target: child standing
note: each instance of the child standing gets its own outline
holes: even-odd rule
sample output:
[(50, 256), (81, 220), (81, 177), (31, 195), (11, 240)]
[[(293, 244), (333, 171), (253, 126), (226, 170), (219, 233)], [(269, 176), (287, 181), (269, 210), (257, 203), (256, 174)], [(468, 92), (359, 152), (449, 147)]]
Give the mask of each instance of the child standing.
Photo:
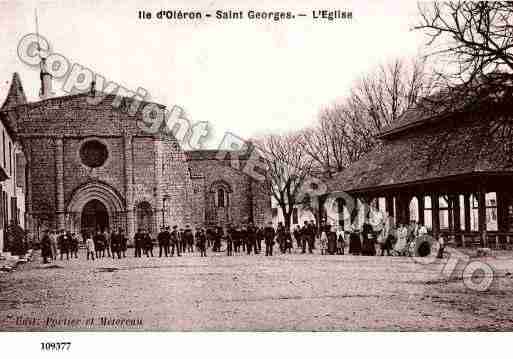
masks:
[(321, 255), (325, 255), (327, 251), (328, 244), (328, 240), (327, 236), (326, 231), (327, 230), (323, 229), (320, 238), (320, 243)]
[(86, 237), (86, 241), (87, 261), (91, 255), (91, 258), (94, 262), (95, 256), (95, 245), (92, 237), (90, 233), (86, 233), (85, 236)]
[(438, 259), (442, 259), (443, 257), (445, 245), (445, 239), (443, 234), (439, 234), (438, 239), (439, 248), (438, 250), (437, 257)]

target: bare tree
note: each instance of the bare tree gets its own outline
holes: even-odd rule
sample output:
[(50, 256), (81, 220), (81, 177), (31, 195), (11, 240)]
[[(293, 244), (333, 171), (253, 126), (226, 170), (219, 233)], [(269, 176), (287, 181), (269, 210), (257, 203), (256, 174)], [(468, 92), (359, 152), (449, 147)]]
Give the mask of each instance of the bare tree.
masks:
[(275, 200), (282, 211), (286, 228), (290, 230), (291, 218), (294, 207), (298, 204), (301, 199), (301, 188), (305, 180), (311, 171), (312, 165), (312, 160), (304, 152), (300, 150), (300, 136), (296, 133), (281, 135), (272, 134), (253, 140), (256, 145), (260, 156), (265, 163), (266, 167), (266, 177), (270, 193)]
[(509, 113), (509, 109), (513, 102), (513, 2), (483, 2), (451, 1), (419, 4), (420, 23), (414, 28), (424, 32), (428, 37), (428, 44), (432, 50), (430, 56), (435, 57), (446, 66), (438, 71), (443, 82), (440, 86), (440, 92), (423, 103), (423, 110), (438, 113), (460, 111), (476, 111), (499, 113), (490, 123), (493, 132), (505, 138), (513, 136), (513, 121)]
[(428, 45), (432, 47), (433, 51), (431, 55), (440, 55), (447, 66), (444, 70), (444, 75), (452, 83), (456, 82), (461, 83), (473, 82), (475, 79), (497, 73), (513, 73), (513, 2), (486, 2), (450, 1), (450, 2), (419, 3), (420, 23), (414, 28), (425, 32), (428, 37)]
[(320, 169), (330, 177), (357, 160), (364, 154), (370, 151), (376, 143), (376, 135), (384, 128), (391, 125), (409, 108), (418, 103), (419, 99), (429, 94), (432, 90), (434, 81), (428, 74), (426, 61), (418, 59), (409, 60), (397, 60), (387, 65), (380, 66), (373, 72), (357, 80), (348, 98), (340, 103), (336, 103), (321, 109), (316, 125), (303, 131), (300, 137), (301, 148), (312, 158), (316, 168)]

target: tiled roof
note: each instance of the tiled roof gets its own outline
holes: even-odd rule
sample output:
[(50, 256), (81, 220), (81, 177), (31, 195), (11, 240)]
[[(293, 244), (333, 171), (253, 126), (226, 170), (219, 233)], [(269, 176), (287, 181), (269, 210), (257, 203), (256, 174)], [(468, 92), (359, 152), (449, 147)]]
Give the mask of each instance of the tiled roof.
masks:
[(236, 158), (242, 160), (248, 159), (248, 155), (245, 150), (240, 152), (236, 151), (222, 151), (215, 149), (206, 149), (202, 150), (197, 150), (185, 151), (187, 161), (210, 160), (221, 160), (225, 159)]
[(12, 79), (10, 87), (8, 93), (4, 102), (0, 109), (0, 111), (5, 111), (17, 106), (23, 104), (27, 103), (26, 97), (21, 82), (19, 75), (16, 73), (14, 73)]
[(382, 130), (380, 137), (385, 137), (409, 130), (422, 125), (428, 125), (445, 119), (459, 113), (468, 113), (487, 106), (493, 106), (498, 103), (502, 103), (505, 101), (511, 101), (513, 94), (513, 80), (512, 75), (500, 73), (498, 74), (489, 74), (486, 79), (476, 80), (471, 84), (465, 84), (457, 86), (449, 87), (423, 99), (419, 103), (416, 107), (408, 109), (397, 121)]
[(501, 131), (491, 131), (490, 123), (477, 116), (470, 122), (462, 122), (457, 126), (434, 126), (421, 132), (408, 134), (392, 140), (384, 140), (371, 152), (345, 170), (335, 175), (328, 183), (328, 191), (356, 191), (433, 180), (450, 176), (488, 172), (501, 173), (507, 172), (513, 174), (513, 135), (501, 136)]

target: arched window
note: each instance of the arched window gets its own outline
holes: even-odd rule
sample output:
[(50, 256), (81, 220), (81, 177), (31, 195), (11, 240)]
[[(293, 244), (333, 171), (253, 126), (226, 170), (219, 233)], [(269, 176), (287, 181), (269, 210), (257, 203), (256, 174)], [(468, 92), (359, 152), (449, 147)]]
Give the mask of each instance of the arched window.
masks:
[(213, 201), (216, 208), (226, 208), (230, 206), (230, 197), (231, 189), (228, 183), (221, 181), (217, 181), (212, 184), (211, 188), (211, 192), (213, 196)]
[(220, 207), (225, 207), (225, 191), (223, 188), (219, 188), (217, 192), (217, 206)]

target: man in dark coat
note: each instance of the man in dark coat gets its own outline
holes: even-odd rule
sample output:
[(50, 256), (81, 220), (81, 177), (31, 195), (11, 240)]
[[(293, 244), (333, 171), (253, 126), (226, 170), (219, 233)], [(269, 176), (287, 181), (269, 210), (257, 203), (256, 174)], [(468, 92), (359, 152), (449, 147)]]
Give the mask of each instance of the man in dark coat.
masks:
[(67, 235), (69, 234), (65, 232), (64, 229), (61, 229), (60, 232), (58, 239), (59, 246), (60, 252), (60, 260), (63, 260), (63, 255), (65, 254), (66, 255), (66, 259), (69, 260), (69, 252), (71, 240), (70, 236)]
[(372, 226), (368, 223), (364, 223), (362, 229), (362, 245), (361, 254), (364, 255), (368, 256), (372, 256), (376, 255), (375, 240), (374, 232)]
[(170, 234), (171, 244), (171, 256), (173, 256), (176, 248), (176, 250), (177, 256), (181, 256), (181, 250), (179, 240), (179, 232), (176, 225), (172, 227), (174, 228)]
[(193, 247), (194, 239), (192, 231), (188, 224), (187, 224), (185, 229), (183, 233), (182, 240), (187, 248), (188, 253), (189, 252), (193, 252)]
[(71, 236), (71, 248), (70, 250), (71, 254), (71, 258), (75, 258), (78, 259), (78, 254), (79, 240), (78, 236), (74, 233), (72, 233)]
[(293, 233), (293, 235), (296, 240), (297, 248), (302, 248), (301, 241), (301, 235), (300, 226), (298, 225), (294, 228)]
[(258, 254), (258, 250), (256, 247), (256, 227), (252, 224), (254, 223), (250, 222), (247, 229), (247, 236), (246, 234), (247, 240), (246, 248), (247, 250), (247, 254), (250, 255), (252, 251), (252, 249), (254, 254)]
[(165, 227), (163, 226), (159, 229), (161, 229), (157, 236), (157, 240), (159, 247), (159, 257), (162, 257), (163, 252), (164, 252), (166, 257), (168, 256), (167, 247), (166, 249), (165, 242), (165, 238), (166, 236), (165, 231)]
[(126, 259), (126, 255), (128, 238), (124, 235), (123, 231), (122, 227), (118, 228), (118, 232), (120, 243), (120, 251), (122, 254), (124, 259), (125, 257)]
[(269, 222), (267, 226), (263, 229), (263, 234), (265, 242), (266, 250), (265, 256), (272, 256), (273, 254), (273, 250), (275, 234), (275, 231), (272, 225), (272, 222)]
[(301, 253), (304, 254), (306, 253), (306, 248), (307, 244), (309, 241), (309, 225), (307, 221), (304, 221), (304, 225), (303, 226), (300, 230), (301, 243), (302, 251)]
[(332, 255), (336, 254), (337, 250), (337, 237), (336, 233), (332, 230), (331, 225), (327, 224), (325, 227), (328, 241), (328, 252), (331, 256)]
[(242, 247), (242, 252), (244, 252), (246, 251), (247, 241), (247, 228), (243, 225), (240, 230), (239, 233), (240, 242)]
[(142, 253), (141, 253), (143, 245), (144, 237), (141, 227), (137, 230), (137, 232), (134, 237), (135, 257), (141, 257)]
[(196, 231), (196, 244), (200, 252), (201, 257), (206, 257), (206, 236), (204, 230), (201, 228), (197, 228)]
[(237, 225), (231, 227), (231, 235), (233, 243), (233, 248), (235, 253), (239, 253), (240, 249), (241, 243), (240, 233)]
[(144, 232), (144, 240), (143, 240), (145, 251), (148, 258), (151, 254), (151, 257), (153, 257), (153, 239), (152, 239), (149, 231), (148, 230)]
[(52, 258), (52, 255), (51, 240), (47, 229), (46, 231), (45, 229), (43, 237), (41, 241), (41, 255), (43, 258), (43, 262), (44, 264), (49, 263), (47, 258)]
[(353, 228), (349, 236), (349, 253), (355, 255), (360, 255), (361, 251), (361, 240), (359, 231), (355, 228)]
[(285, 228), (282, 222), (279, 222), (278, 225), (276, 232), (277, 239), (281, 253), (285, 253), (287, 240), (286, 239), (285, 232)]
[(228, 225), (226, 229), (226, 246), (227, 256), (232, 256), (233, 254), (233, 234), (234, 232), (232, 227), (230, 226), (232, 225)]
[(123, 244), (123, 238), (122, 229), (118, 227), (118, 231), (113, 233), (111, 237), (111, 246), (112, 258), (114, 259), (117, 254), (118, 259), (121, 259), (121, 256)]

